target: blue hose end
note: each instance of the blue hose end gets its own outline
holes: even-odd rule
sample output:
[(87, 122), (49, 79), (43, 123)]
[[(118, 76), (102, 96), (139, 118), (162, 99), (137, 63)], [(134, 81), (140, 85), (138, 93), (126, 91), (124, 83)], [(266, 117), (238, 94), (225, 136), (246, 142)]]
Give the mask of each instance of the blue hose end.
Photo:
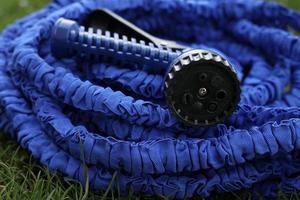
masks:
[(61, 18), (56, 21), (56, 22), (52, 30), (51, 43), (51, 47), (52, 55), (53, 55), (58, 58), (68, 57), (71, 53), (71, 49), (69, 49), (70, 45), (67, 44), (70, 42), (70, 36), (72, 31), (76, 33), (78, 32), (80, 28), (78, 24), (74, 21), (62, 18)]

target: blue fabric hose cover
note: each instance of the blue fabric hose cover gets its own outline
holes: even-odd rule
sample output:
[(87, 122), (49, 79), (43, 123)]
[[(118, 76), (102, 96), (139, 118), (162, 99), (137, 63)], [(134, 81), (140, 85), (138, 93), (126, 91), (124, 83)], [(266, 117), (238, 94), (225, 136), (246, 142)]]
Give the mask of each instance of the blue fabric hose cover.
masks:
[[(278, 190), (288, 194), (300, 189), (300, 39), (287, 30), (300, 31), (300, 14), (277, 4), (258, 1), (240, 0), (101, 0), (84, 0), (80, 1), (64, 0), (56, 0), (47, 7), (16, 22), (1, 33), (0, 40), (0, 126), (4, 134), (16, 139), (21, 146), (31, 152), (32, 156), (53, 171), (60, 172), (63, 176), (85, 183), (84, 170), (87, 165), (90, 188), (95, 190), (106, 189), (115, 173), (114, 187), (119, 188), (124, 195), (131, 191), (153, 195), (162, 195), (169, 198), (182, 198), (196, 196), (208, 196), (213, 192), (224, 192), (250, 188), (254, 192), (268, 197), (275, 196)], [(99, 7), (110, 9), (147, 31), (157, 36), (177, 41), (197, 49), (203, 45), (220, 50), (238, 66), (238, 72), (242, 87), (241, 101), (237, 110), (226, 123), (207, 128), (185, 128), (177, 121), (166, 105), (163, 96), (163, 74), (151, 74), (124, 66), (120, 67), (101, 63), (90, 63), (73, 59), (55, 59), (50, 53), (50, 39), (52, 26), (60, 16), (81, 22), (89, 12)]]

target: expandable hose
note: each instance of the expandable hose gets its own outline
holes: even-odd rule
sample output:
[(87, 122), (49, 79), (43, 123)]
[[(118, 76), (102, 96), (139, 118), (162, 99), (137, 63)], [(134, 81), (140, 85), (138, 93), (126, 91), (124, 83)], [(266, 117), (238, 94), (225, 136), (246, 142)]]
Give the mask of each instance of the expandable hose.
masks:
[[(0, 39), (0, 126), (4, 133), (14, 138), (38, 160), (51, 170), (59, 172), (66, 177), (85, 183), (84, 166), (88, 166), (88, 174), (90, 187), (95, 190), (107, 188), (114, 174), (117, 173), (113, 186), (120, 189), (124, 195), (131, 190), (135, 192), (165, 196), (169, 198), (182, 198), (196, 196), (208, 196), (214, 191), (221, 192), (234, 191), (245, 188), (252, 188), (253, 192), (266, 196), (276, 196), (278, 190), (288, 194), (300, 190), (300, 162), (299, 158), (300, 142), (300, 70), (300, 42), (298, 37), (287, 31), (289, 27), (300, 31), (300, 14), (276, 4), (256, 1), (231, 0), (227, 1), (201, 0), (154, 0), (150, 1), (138, 0), (105, 0), (99, 1), (85, 0), (79, 1), (57, 0), (44, 9), (17, 22), (2, 33)], [(165, 77), (163, 72), (152, 72), (130, 65), (106, 64), (109, 62), (89, 62), (84, 59), (69, 58), (57, 59), (50, 52), (50, 39), (54, 24), (61, 17), (81, 22), (87, 14), (100, 7), (110, 9), (154, 35), (178, 41), (193, 49), (211, 48), (223, 53), (234, 67), (241, 83), (241, 99), (236, 111), (223, 123), (207, 128), (185, 127), (170, 110), (163, 93)]]

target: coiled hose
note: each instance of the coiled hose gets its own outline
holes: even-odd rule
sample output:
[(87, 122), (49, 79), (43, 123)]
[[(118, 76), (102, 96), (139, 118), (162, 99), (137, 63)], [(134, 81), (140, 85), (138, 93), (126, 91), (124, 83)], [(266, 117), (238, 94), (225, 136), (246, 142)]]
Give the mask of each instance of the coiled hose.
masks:
[[(212, 191), (224, 192), (253, 187), (253, 192), (258, 192), (265, 196), (275, 196), (278, 190), (288, 194), (300, 189), (300, 161), (299, 157), (300, 143), (300, 39), (288, 31), (289, 29), (300, 30), (300, 14), (276, 4), (258, 1), (236, 0), (221, 1), (213, 0), (124, 0), (80, 1), (56, 0), (44, 9), (20, 20), (3, 31), (0, 38), (0, 126), (4, 133), (14, 138), (37, 159), (51, 170), (59, 172), (66, 177), (85, 183), (84, 168), (88, 167), (89, 184), (92, 189), (105, 189), (111, 181), (113, 174), (117, 173), (114, 187), (119, 187), (124, 195), (129, 191), (165, 196), (169, 198), (182, 198), (196, 196), (209, 196)], [(148, 72), (128, 67), (86, 62), (75, 59), (55, 59), (50, 52), (50, 41), (51, 29), (58, 18), (63, 17), (81, 22), (89, 12), (99, 7), (110, 9), (155, 35), (178, 41), (193, 48), (205, 45), (220, 50), (241, 67), (237, 69), (242, 87), (241, 101), (237, 110), (226, 123), (207, 128), (189, 128), (181, 125), (169, 110), (163, 97), (163, 74)]]

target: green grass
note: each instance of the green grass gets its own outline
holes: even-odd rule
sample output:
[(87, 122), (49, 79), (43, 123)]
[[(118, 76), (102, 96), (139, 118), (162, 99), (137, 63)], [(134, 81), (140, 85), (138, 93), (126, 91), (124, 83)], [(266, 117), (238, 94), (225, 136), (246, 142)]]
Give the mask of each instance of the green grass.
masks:
[(298, 10), (300, 10), (300, 1), (296, 0), (276, 0), (276, 1), (288, 6), (288, 7)]
[(0, 3), (0, 30), (1, 30), (7, 25), (13, 22), (23, 16), (30, 14), (31, 12), (40, 9), (52, 1), (50, 0), (1, 0)]
[[(31, 157), (28, 153), (20, 148), (15, 142), (2, 137), (0, 141), (0, 199), (13, 199), (17, 200), (22, 199), (37, 199), (35, 200), (44, 199), (83, 199), (85, 193), (80, 185), (73, 182), (65, 181), (58, 175), (50, 173), (46, 168), (41, 166), (34, 160)], [(94, 195), (89, 195), (90, 198), (97, 197)]]
[[(37, 161), (33, 160), (28, 152), (21, 149), (15, 141), (0, 135), (0, 199), (7, 200), (13, 199), (18, 200), (57, 200), (68, 199), (72, 200), (95, 199), (120, 199), (118, 194), (111, 192), (110, 187), (106, 191), (98, 192), (90, 192), (83, 190), (79, 184), (74, 182), (65, 180), (59, 175), (51, 173), (44, 167), (40, 165)], [(51, 0), (0, 0), (0, 30), (17, 19), (34, 11), (46, 5)], [(213, 195), (210, 199), (251, 199), (248, 190), (236, 193), (220, 194)], [(296, 0), (281, 0), (281, 2), (296, 9), (300, 10), (300, 1)], [(125, 199), (145, 199), (145, 196), (138, 196), (131, 194)], [(297, 197), (287, 197), (281, 194), (280, 195), (280, 199), (300, 199)]]

